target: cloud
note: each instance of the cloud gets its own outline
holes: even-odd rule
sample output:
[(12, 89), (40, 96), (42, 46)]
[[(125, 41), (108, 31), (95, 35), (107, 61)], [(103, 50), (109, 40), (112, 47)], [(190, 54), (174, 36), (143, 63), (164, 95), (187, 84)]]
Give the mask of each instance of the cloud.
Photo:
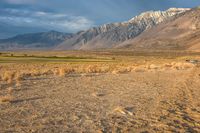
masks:
[(51, 30), (57, 30), (67, 32), (76, 32), (80, 30), (85, 30), (93, 26), (94, 26), (94, 22), (90, 20), (83, 16), (75, 16), (67, 14), (57, 13), (52, 12), (34, 11), (27, 10), (21, 9), (17, 9), (7, 8), (5, 9), (0, 9), (0, 22), (2, 22), (10, 24), (16, 26), (38, 27), (45, 28)]
[(6, 2), (12, 4), (31, 4), (35, 2), (37, 0), (3, 0)]

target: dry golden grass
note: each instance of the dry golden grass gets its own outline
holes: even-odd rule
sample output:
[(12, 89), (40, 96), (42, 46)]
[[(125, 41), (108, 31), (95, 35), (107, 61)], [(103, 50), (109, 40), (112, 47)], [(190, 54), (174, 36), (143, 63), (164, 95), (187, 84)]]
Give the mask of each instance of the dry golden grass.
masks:
[(57, 69), (53, 69), (55, 70), (52, 70), (54, 76), (60, 75), (59, 74), (59, 70)]
[[(47, 62), (21, 62), (17, 60), (12, 65), (8, 63), (0, 64), (0, 80), (5, 82), (9, 84), (15, 83), (17, 87), (21, 85), (21, 81), (30, 77), (40, 76), (45, 75), (64, 76), (70, 74), (76, 74), (99, 73), (109, 73), (116, 74), (134, 72), (156, 71), (179, 70), (192, 69), (195, 65), (185, 62), (186, 59), (194, 58), (195, 60), (199, 56), (174, 56), (173, 54), (169, 57), (167, 56), (171, 54), (166, 54), (162, 55), (161, 53), (157, 53), (157, 54), (153, 53), (148, 54), (139, 52), (140, 53), (134, 52), (136, 53), (128, 52), (123, 52), (117, 51), (113, 53), (108, 51), (109, 52), (86, 52), (82, 51), (78, 52), (68, 51), (70, 52), (41, 52), (43, 53), (37, 52), (34, 53), (30, 52), (33, 55), (37, 54), (38, 57), (44, 55), (47, 57), (55, 56), (59, 57), (63, 57), (67, 56), (72, 57), (80, 57), (80, 60), (76, 59), (75, 63), (72, 58), (70, 58), (71, 62), (55, 62), (51, 61)], [(81, 57), (86, 57), (90, 59), (96, 59), (96, 62), (87, 62), (81, 61)], [(99, 58), (115, 59), (110, 61), (103, 61)], [(22, 55), (25, 53), (12, 53), (15, 55)], [(50, 60), (53, 58), (48, 58), (46, 59)], [(159, 54), (161, 56), (156, 55)]]
[(0, 103), (8, 103), (14, 101), (13, 93), (14, 89), (11, 87), (9, 87), (5, 90), (7, 90), (7, 94), (5, 94), (2, 96), (0, 96)]
[(8, 83), (12, 83), (15, 77), (15, 72), (9, 71), (5, 71), (2, 76), (2, 80), (7, 82)]
[(123, 63), (110, 63), (104, 64), (106, 63), (80, 64), (51, 64), (45, 63), (39, 64), (41, 63), (35, 64), (15, 64), (14, 66), (6, 65), (2, 66), (1, 72), (2, 70), (1, 76), (0, 76), (2, 80), (7, 82), (8, 84), (13, 83), (14, 83), (18, 86), (20, 86), (20, 82), (24, 79), (31, 77), (45, 75), (47, 75), (64, 76), (68, 74), (74, 74), (95, 73), (109, 73), (116, 74), (134, 72), (141, 72), (159, 70), (157, 71), (176, 70), (184, 70), (193, 68), (196, 65), (184, 62), (183, 62), (155, 63), (148, 62), (144, 64), (139, 64), (130, 62), (127, 62)]
[(5, 103), (12, 102), (14, 98), (12, 97), (14, 96), (8, 95), (4, 96), (1, 96), (0, 99), (0, 103)]
[(65, 76), (65, 69), (64, 68), (60, 68), (59, 71), (58, 75), (59, 73), (59, 76)]

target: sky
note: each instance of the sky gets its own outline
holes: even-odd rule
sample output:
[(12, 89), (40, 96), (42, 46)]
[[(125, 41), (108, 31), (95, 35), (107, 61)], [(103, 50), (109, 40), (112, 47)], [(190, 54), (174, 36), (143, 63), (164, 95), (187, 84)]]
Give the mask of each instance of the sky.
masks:
[(44, 31), (55, 30), (63, 32), (73, 33), (93, 27), (108, 23), (126, 21), (139, 14), (142, 12), (152, 10), (165, 10), (171, 7), (191, 8), (192, 7), (200, 6), (200, 0), (0, 0), (0, 38), (11, 36), (17, 34), (21, 34), (29, 32), (39, 32)]

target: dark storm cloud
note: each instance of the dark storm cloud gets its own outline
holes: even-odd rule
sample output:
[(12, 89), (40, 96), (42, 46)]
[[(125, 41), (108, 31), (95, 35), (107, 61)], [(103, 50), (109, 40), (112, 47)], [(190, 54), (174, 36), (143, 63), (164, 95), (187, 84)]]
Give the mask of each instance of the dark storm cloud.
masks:
[(50, 12), (38, 11), (33, 11), (22, 9), (18, 9), (6, 8), (4, 9), (0, 9), (1, 14), (0, 17), (0, 21), (9, 24), (19, 26), (42, 27), (40, 28), (44, 27), (48, 29), (53, 29), (63, 31), (68, 31), (72, 32), (77, 31), (81, 29), (86, 29), (92, 26), (93, 24), (93, 22), (82, 16), (74, 16), (66, 14)]
[(37, 1), (35, 0), (3, 0), (6, 2), (12, 4), (32, 4)]

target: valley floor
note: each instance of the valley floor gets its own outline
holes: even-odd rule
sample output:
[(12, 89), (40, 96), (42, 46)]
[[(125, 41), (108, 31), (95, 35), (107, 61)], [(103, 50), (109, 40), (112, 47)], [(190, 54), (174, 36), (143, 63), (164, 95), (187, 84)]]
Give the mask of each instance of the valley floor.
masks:
[[(14, 100), (0, 104), (0, 132), (35, 132), (48, 133), (52, 132), (56, 133), (65, 132), (100, 132), (144, 132), (190, 132), (194, 133), (200, 132), (200, 70), (197, 66), (193, 68), (186, 70), (149, 71), (143, 71), (121, 74), (70, 74), (63, 77), (49, 75), (45, 75), (30, 77), (22, 81), (21, 86), (16, 87), (10, 92), (14, 96)], [(5, 94), (12, 90), (5, 90), (8, 86), (4, 82), (0, 82), (0, 90), (1, 94)]]

